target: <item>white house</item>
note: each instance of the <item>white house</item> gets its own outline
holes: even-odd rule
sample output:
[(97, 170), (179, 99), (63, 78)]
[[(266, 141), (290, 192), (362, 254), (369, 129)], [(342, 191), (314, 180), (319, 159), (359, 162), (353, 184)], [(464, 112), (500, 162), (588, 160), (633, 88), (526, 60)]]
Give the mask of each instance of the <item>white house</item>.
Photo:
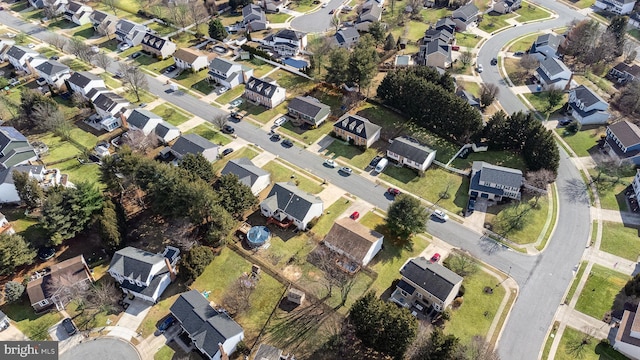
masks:
[(596, 0), (595, 5), (596, 7), (606, 11), (612, 12), (619, 15), (623, 15), (628, 14), (632, 12), (636, 3), (636, 0)]
[(67, 80), (68, 87), (70, 91), (80, 93), (85, 98), (89, 99), (88, 94), (91, 89), (98, 88), (107, 88), (104, 81), (101, 77), (89, 72), (83, 71), (81, 72), (74, 72)]
[(141, 44), (143, 50), (155, 55), (156, 56), (161, 59), (164, 59), (170, 56), (176, 51), (177, 47), (175, 43), (171, 41), (166, 38), (155, 35), (149, 32), (147, 32), (142, 39)]
[(13, 127), (7, 126), (0, 126), (0, 169), (6, 169), (16, 165), (25, 164), (37, 159), (38, 157), (35, 151), (25, 136)]
[(240, 84), (246, 83), (244, 82), (253, 76), (253, 69), (244, 65), (219, 57), (218, 57), (209, 62), (209, 75), (211, 80), (224, 86), (231, 89)]
[(358, 146), (370, 147), (374, 143), (380, 138), (381, 131), (381, 127), (372, 123), (366, 118), (353, 114), (345, 114), (333, 124), (333, 131), (336, 136), (348, 142)]
[(131, 46), (136, 46), (140, 44), (148, 30), (148, 28), (144, 25), (138, 24), (128, 20), (124, 19), (120, 19), (116, 24), (115, 29), (115, 37), (119, 42), (128, 44)]
[(541, 61), (537, 69), (535, 75), (545, 89), (555, 88), (561, 90), (565, 90), (569, 88), (572, 76), (572, 72), (560, 59), (553, 57), (547, 57)]
[(179, 137), (171, 147), (170, 151), (176, 158), (181, 159), (188, 154), (202, 154), (207, 159), (212, 162), (218, 158), (219, 152), (219, 146), (197, 134), (186, 134)]
[(94, 10), (89, 6), (75, 1), (69, 1), (65, 6), (63, 17), (67, 20), (81, 26), (91, 22), (90, 16)]
[(267, 19), (264, 10), (259, 6), (254, 4), (250, 4), (243, 7), (242, 11), (243, 19), (242, 24), (247, 32), (259, 31), (267, 29), (269, 23)]
[(509, 13), (517, 10), (521, 8), (521, 0), (501, 0), (496, 2), (493, 6), (493, 11), (503, 14)]
[(7, 169), (0, 170), (0, 203), (19, 203), (20, 199), (16, 188), (14, 182), (13, 176), (14, 172), (27, 173), (30, 179), (35, 179), (42, 188), (46, 189), (60, 185), (65, 186), (67, 184), (62, 182), (62, 177), (59, 169), (47, 169), (41, 165), (34, 165), (22, 164), (7, 168)]
[(260, 6), (266, 11), (264, 12), (275, 13), (280, 12), (281, 10), (285, 9), (289, 2), (288, 0), (263, 0), (261, 1), (260, 2)]
[(276, 223), (278, 226), (285, 227), (293, 225), (300, 230), (305, 230), (308, 224), (313, 218), (320, 217), (324, 212), (323, 201), (318, 197), (304, 192), (299, 189), (292, 183), (279, 182), (275, 184), (265, 199), (260, 204), (261, 214), (266, 217), (270, 217), (270, 222)]
[(258, 167), (253, 164), (250, 159), (245, 157), (243, 158), (229, 160), (221, 172), (222, 175), (231, 174), (238, 176), (240, 182), (250, 188), (253, 194), (257, 196), (261, 191), (268, 187), (271, 181), (270, 174), (269, 172)]
[(187, 48), (179, 48), (173, 55), (174, 60), (177, 67), (183, 70), (187, 70), (188, 69), (194, 72), (196, 72), (207, 67), (209, 63), (208, 55), (198, 50)]
[(56, 88), (60, 88), (64, 84), (65, 80), (71, 78), (71, 71), (68, 66), (53, 60), (48, 60), (35, 67), (36, 71), (40, 77), (45, 79), (48, 84)]
[(362, 31), (367, 32), (371, 24), (381, 20), (383, 8), (377, 5), (379, 4), (374, 0), (367, 0), (361, 7), (361, 9), (355, 22), (355, 27), (358, 31)]
[(163, 121), (155, 127), (155, 133), (159, 141), (163, 144), (167, 144), (172, 141), (178, 138), (181, 134), (180, 130), (175, 126), (165, 121)]
[(5, 55), (6, 58), (14, 68), (18, 71), (23, 71), (30, 74), (36, 71), (32, 68), (38, 65), (47, 60), (39, 54), (39, 53), (26, 47), (21, 46), (17, 45), (12, 45), (8, 50)]
[(139, 249), (132, 247), (126, 247), (116, 252), (113, 256), (108, 269), (108, 272), (119, 284), (124, 293), (132, 295), (143, 300), (155, 303), (169, 284), (176, 278), (175, 266), (179, 258), (180, 250), (174, 247), (167, 246), (162, 254), (155, 254)]
[(355, 27), (345, 27), (338, 30), (334, 36), (333, 42), (339, 47), (350, 48), (354, 46), (359, 40), (360, 36), (358, 32)]
[(425, 171), (431, 164), (435, 158), (436, 150), (435, 150), (411, 140), (403, 137), (398, 137), (392, 140), (394, 141), (389, 146), (387, 150), (387, 157), (396, 161), (401, 164), (420, 171)]
[(100, 118), (104, 119), (109, 117), (116, 116), (124, 111), (130, 104), (128, 100), (119, 95), (112, 92), (105, 92), (99, 94), (92, 102)]
[(476, 197), (484, 199), (500, 201), (504, 198), (508, 198), (520, 200), (521, 194), (521, 189), (524, 179), (521, 170), (494, 165), (480, 161), (474, 161), (472, 165), (472, 170), (469, 188), (469, 193), (470, 197)]
[(322, 103), (319, 99), (309, 96), (298, 96), (290, 101), (287, 106), (289, 116), (292, 117), (294, 122), (303, 123), (303, 122), (316, 127), (322, 124), (327, 119), (331, 112), (330, 106)]
[(383, 235), (347, 217), (335, 221), (329, 232), (325, 237), (323, 241), (326, 246), (333, 251), (348, 258), (365, 267), (381, 249), (383, 244)]
[(127, 124), (132, 128), (137, 129), (143, 132), (145, 136), (155, 131), (156, 126), (160, 124), (163, 120), (161, 117), (147, 110), (141, 109), (134, 109), (131, 113), (126, 120)]
[(277, 33), (266, 36), (262, 41), (262, 44), (270, 48), (276, 53), (283, 57), (296, 56), (307, 47), (307, 34), (305, 33), (288, 29), (280, 29)]
[(608, 103), (590, 89), (582, 85), (571, 90), (569, 95), (568, 110), (571, 116), (583, 125), (604, 124), (608, 121), (610, 115), (608, 111)]
[(95, 31), (104, 36), (104, 35), (111, 34), (115, 33), (116, 25), (119, 20), (116, 16), (107, 13), (99, 10), (94, 10), (90, 15), (89, 19)]
[(273, 108), (285, 101), (286, 96), (286, 92), (285, 88), (279, 86), (268, 82), (264, 80), (252, 77), (245, 83), (245, 89), (243, 96), (249, 100), (268, 108)]
[(535, 57), (540, 61), (541, 61), (548, 57), (557, 57), (559, 47), (563, 39), (562, 35), (550, 34), (542, 34), (534, 41), (528, 53)]
[[(7, 219), (4, 214), (0, 213), (0, 234), (5, 234), (10, 235), (15, 234), (15, 230), (12, 225)], [(0, 328), (2, 328), (2, 323), (1, 314), (0, 317)]]
[(182, 328), (181, 332), (187, 334), (196, 348), (207, 358), (211, 360), (219, 360), (223, 357), (222, 352), (226, 354), (225, 358), (229, 358), (235, 351), (239, 342), (244, 339), (244, 333), (242, 328), (223, 311), (218, 311), (211, 306), (210, 301), (206, 298), (198, 290), (191, 290), (181, 294), (171, 306), (170, 311)]
[[(636, 165), (640, 165), (640, 127), (630, 121), (622, 120), (608, 126), (606, 132), (605, 147), (612, 159), (617, 158), (618, 162), (623, 162), (632, 163)], [(632, 184), (635, 191), (636, 195), (640, 195), (640, 190), (638, 180), (638, 174)]]

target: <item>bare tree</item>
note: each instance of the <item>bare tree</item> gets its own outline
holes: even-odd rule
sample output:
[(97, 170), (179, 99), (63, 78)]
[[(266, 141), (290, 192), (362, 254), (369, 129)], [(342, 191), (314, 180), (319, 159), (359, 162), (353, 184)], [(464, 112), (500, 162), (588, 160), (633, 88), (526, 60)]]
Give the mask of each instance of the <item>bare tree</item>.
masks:
[(499, 93), (499, 89), (497, 85), (492, 83), (482, 83), (480, 91), (480, 101), (483, 107), (486, 107), (492, 104)]
[(478, 360), (500, 360), (499, 354), (497, 353), (492, 345), (486, 341), (484, 337), (477, 335), (472, 338), (472, 342), (467, 345), (462, 345), (459, 347), (460, 355), (462, 356), (456, 357), (461, 359)]
[(250, 308), (250, 297), (254, 290), (256, 285), (256, 280), (245, 273), (239, 278), (235, 282), (232, 286), (228, 287), (223, 298), (222, 303), (226, 310), (232, 315), (242, 313)]
[(47, 102), (39, 102), (34, 106), (33, 111), (31, 115), (32, 119), (36, 122), (38, 128), (48, 131), (54, 130), (58, 127), (65, 122), (64, 116), (55, 103)]
[(108, 40), (111, 40), (111, 35), (113, 35), (115, 31), (115, 27), (109, 25), (111, 24), (107, 22), (103, 22), (98, 25), (97, 29), (98, 33), (102, 35), (103, 36), (107, 36)]
[(473, 55), (470, 50), (465, 50), (467, 51), (462, 52), (460, 57), (459, 59), (462, 64), (466, 67), (466, 66), (470, 65), (473, 59)]
[(317, 69), (318, 75), (323, 68), (323, 62), (331, 48), (331, 43), (328, 37), (316, 37), (312, 40), (311, 40), (307, 48), (308, 51), (312, 53), (311, 57), (311, 61), (314, 68)]
[(102, 4), (103, 4), (106, 6), (117, 16), (117, 0), (101, 0)]
[(106, 71), (113, 62), (112, 58), (111, 58), (107, 55), (103, 52), (96, 54), (94, 57), (94, 61), (97, 66), (102, 68)]
[(44, 7), (43, 12), (44, 16), (51, 20), (56, 20), (61, 17), (61, 12), (57, 9), (59, 9), (57, 2), (54, 0), (43, 0), (43, 5)]
[(190, 12), (188, 6), (184, 4), (177, 4), (172, 7), (170, 13), (172, 22), (181, 29), (183, 29), (189, 25), (191, 21)]
[(189, 15), (193, 22), (195, 26), (196, 32), (200, 32), (200, 24), (204, 23), (209, 17), (203, 1), (199, 0), (191, 0), (186, 4), (187, 6)]
[(528, 75), (534, 70), (538, 68), (539, 66), (539, 60), (534, 56), (530, 54), (524, 54), (520, 59), (519, 63), (522, 68), (526, 70)]
[(72, 96), (71, 94), (71, 99), (72, 103), (75, 107), (82, 108), (86, 108), (88, 104), (88, 100), (79, 92), (73, 92)]
[(406, 3), (411, 7), (411, 15), (414, 16), (420, 13), (421, 10), (422, 12), (424, 1), (420, 0), (410, 0)]
[(214, 126), (215, 127), (220, 130), (226, 124), (228, 120), (228, 116), (225, 114), (220, 114), (215, 116), (214, 116), (211, 121), (211, 122)]
[(84, 293), (88, 290), (89, 284), (85, 282), (77, 282), (73, 275), (74, 274), (63, 274), (58, 276), (52, 276), (48, 277), (45, 283), (45, 289), (50, 295), (50, 297), (56, 297), (60, 302), (66, 303), (72, 300), (77, 300), (82, 304), (84, 301)]
[(338, 307), (343, 307), (355, 282), (355, 276), (349, 274), (338, 267), (334, 253), (324, 246), (318, 246), (313, 252), (309, 254), (309, 262), (322, 270), (323, 278), (323, 282), (328, 291), (328, 295), (329, 297), (333, 296), (333, 289), (336, 288), (340, 290), (341, 302)]
[(632, 42), (628, 41), (626, 41), (622, 48), (624, 60), (626, 63), (630, 63), (634, 61), (637, 55), (636, 46), (636, 44)]
[(83, 61), (90, 63), (91, 59), (96, 54), (91, 50), (91, 46), (87, 44), (78, 38), (74, 38), (70, 39), (67, 47), (69, 52), (77, 57)]
[(172, 240), (173, 244), (174, 244), (184, 252), (188, 252), (192, 247), (198, 244), (198, 242), (192, 234), (195, 228), (195, 227), (189, 220), (185, 218), (179, 219), (173, 219), (164, 234), (165, 237)]
[(166, 7), (165, 6), (161, 4), (156, 4), (158, 5), (153, 5), (150, 9), (151, 13), (157, 18), (164, 18), (165, 12)]
[(590, 345), (593, 340), (595, 332), (593, 328), (589, 327), (585, 327), (583, 333), (581, 337), (577, 339), (573, 339), (568, 345), (565, 350), (568, 354), (573, 356), (578, 359), (581, 359), (585, 357), (588, 345)]
[(151, 149), (158, 147), (158, 140), (153, 131), (146, 136), (143, 131), (138, 129), (131, 129), (127, 132), (127, 136), (122, 138), (124, 143), (129, 146), (133, 150), (145, 154)]
[(145, 75), (138, 67), (134, 66), (124, 63), (119, 63), (119, 71), (122, 75), (122, 81), (125, 86), (136, 95), (137, 102), (140, 102), (140, 93), (143, 91), (148, 89), (148, 83), (147, 79)]
[(446, 260), (447, 265), (452, 271), (461, 276), (465, 277), (473, 274), (477, 272), (479, 268), (478, 262), (471, 256), (465, 253), (458, 251), (454, 251)]
[(331, 25), (334, 27), (336, 32), (339, 30), (341, 24), (341, 20), (340, 19), (337, 15), (338, 14), (334, 14), (331, 18)]
[(58, 34), (53, 33), (48, 36), (46, 40), (49, 44), (53, 46), (59, 50), (63, 50), (65, 45), (67, 44), (67, 39), (64, 37)]
[(546, 190), (549, 184), (553, 182), (556, 177), (555, 173), (547, 169), (541, 169), (537, 171), (531, 171), (526, 174), (526, 183), (536, 189), (527, 188), (529, 193), (533, 195), (535, 199), (534, 207), (537, 207), (539, 199), (541, 195), (546, 194)]
[(114, 281), (109, 277), (103, 277), (99, 283), (94, 283), (85, 294), (86, 308), (90, 308), (97, 312), (101, 312), (104, 311), (108, 313), (114, 313), (118, 306), (118, 301), (121, 297), (121, 291), (117, 289)]

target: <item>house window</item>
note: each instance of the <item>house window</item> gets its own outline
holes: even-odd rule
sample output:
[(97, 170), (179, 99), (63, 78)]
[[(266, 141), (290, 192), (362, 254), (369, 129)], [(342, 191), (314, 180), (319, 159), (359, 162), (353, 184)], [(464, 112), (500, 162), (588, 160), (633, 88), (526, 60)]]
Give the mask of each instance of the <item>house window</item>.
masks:
[(402, 296), (407, 297), (410, 295), (404, 291), (405, 290), (400, 289), (400, 294), (401, 292)]
[(47, 299), (45, 299), (37, 303), (38, 305), (42, 307), (48, 305), (49, 303)]
[(130, 279), (127, 280), (132, 284), (136, 283), (133, 281), (135, 280)]
[(423, 297), (424, 296), (420, 293), (417, 293), (417, 295), (418, 299), (422, 299)]

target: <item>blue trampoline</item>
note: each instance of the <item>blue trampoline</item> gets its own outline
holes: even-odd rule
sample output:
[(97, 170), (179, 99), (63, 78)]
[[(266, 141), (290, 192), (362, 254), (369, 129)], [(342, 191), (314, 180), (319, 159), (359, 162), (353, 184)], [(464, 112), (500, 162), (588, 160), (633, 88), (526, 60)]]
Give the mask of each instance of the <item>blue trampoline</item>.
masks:
[(308, 63), (306, 61), (289, 58), (287, 58), (283, 61), (285, 65), (288, 65), (294, 67), (298, 69), (302, 69), (307, 67), (308, 65)]
[(265, 226), (253, 226), (247, 234), (247, 239), (249, 246), (253, 247), (257, 247), (261, 246), (270, 239), (271, 234), (269, 229)]

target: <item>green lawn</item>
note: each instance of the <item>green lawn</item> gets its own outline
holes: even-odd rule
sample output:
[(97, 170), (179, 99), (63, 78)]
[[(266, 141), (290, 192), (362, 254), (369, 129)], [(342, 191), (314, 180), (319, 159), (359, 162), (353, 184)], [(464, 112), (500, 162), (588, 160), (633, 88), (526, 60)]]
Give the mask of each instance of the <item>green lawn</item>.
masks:
[(206, 79), (209, 78), (208, 72), (204, 69), (195, 73), (188, 71), (184, 71), (173, 80), (177, 81), (180, 84), (190, 89), (195, 87), (195, 84), (199, 84), (198, 86), (202, 86), (201, 82), (206, 82)]
[(69, 175), (69, 180), (73, 183), (83, 182), (83, 181), (87, 182), (100, 184), (100, 169), (99, 165), (95, 164), (81, 164), (78, 160), (74, 158), (61, 163), (56, 164), (54, 167), (60, 169), (61, 173)]
[(522, 156), (516, 153), (507, 151), (487, 151), (485, 152), (470, 152), (466, 159), (456, 158), (451, 165), (455, 168), (463, 170), (470, 169), (474, 161), (484, 161), (496, 165), (518, 169), (525, 171), (527, 167)]
[(181, 110), (170, 104), (163, 103), (150, 111), (162, 117), (166, 121), (175, 126), (177, 126), (185, 122), (190, 119), (193, 115), (185, 113)]
[[(449, 17), (451, 14), (453, 12), (445, 7), (441, 8), (427, 8), (423, 9), (420, 13), (422, 16), (424, 22), (434, 24), (440, 19), (444, 17)], [(396, 7), (397, 10), (401, 7)]]
[(117, 39), (113, 38), (109, 40), (107, 37), (104, 37), (104, 41), (97, 43), (96, 41), (95, 45), (99, 46), (102, 50), (107, 50), (111, 52), (113, 52), (117, 51), (118, 42)]
[(317, 128), (304, 130), (299, 127), (293, 125), (291, 121), (288, 121), (280, 127), (278, 129), (279, 132), (290, 137), (295, 138), (301, 141), (306, 144), (312, 144), (323, 136), (331, 132), (333, 128), (333, 123), (329, 120), (323, 122)]
[(63, 18), (61, 18), (58, 20), (49, 22), (47, 25), (47, 28), (57, 30), (64, 30), (72, 28), (77, 26), (76, 24)]
[(595, 150), (597, 143), (605, 133), (605, 128), (603, 127), (584, 126), (581, 131), (574, 133), (565, 132), (564, 128), (557, 128), (555, 130), (579, 157), (583, 157), (590, 156), (589, 150)]
[(571, 301), (574, 295), (581, 278), (582, 278), (584, 272), (586, 268), (587, 262), (583, 261), (579, 264), (579, 268), (573, 280), (570, 288), (565, 298), (565, 299), (564, 303), (567, 304)]
[(259, 59), (255, 58), (250, 60), (241, 60), (236, 62), (253, 68), (253, 76), (259, 78), (265, 75), (269, 72), (275, 68), (273, 66)]
[(218, 131), (212, 125), (208, 123), (204, 123), (197, 126), (186, 132), (188, 133), (194, 133), (199, 135), (207, 139), (212, 142), (221, 146), (224, 146), (231, 142), (230, 138)]
[(477, 35), (468, 33), (462, 33), (456, 32), (455, 35), (456, 43), (454, 44), (461, 46), (470, 48), (474, 48), (480, 41), (482, 38)]
[(584, 85), (598, 93), (604, 92), (612, 96), (616, 94), (617, 91), (613, 83), (609, 80), (603, 77), (595, 75), (587, 71), (584, 75), (575, 75), (574, 79), (578, 84)]
[(172, 360), (175, 353), (175, 350), (174, 350), (170, 347), (166, 345), (163, 345), (158, 352), (156, 352), (154, 356), (154, 360)]
[(244, 92), (244, 85), (238, 85), (215, 99), (216, 102), (222, 105), (227, 104), (233, 100), (241, 96)]
[(424, 176), (420, 176), (414, 171), (405, 167), (397, 167), (390, 164), (380, 176), (380, 178), (391, 183), (404, 190), (419, 196), (431, 202), (436, 202), (440, 198), (439, 194), (443, 192), (448, 188), (449, 198), (438, 201), (438, 205), (454, 213), (459, 213), (465, 208), (468, 198), (468, 190), (469, 182), (467, 178), (444, 170), (434, 165), (427, 169)]
[(61, 56), (62, 54), (58, 51), (54, 49), (51, 47), (42, 47), (38, 49), (38, 52), (45, 57), (49, 58), (53, 56)]
[(67, 305), (65, 309), (72, 319), (79, 330), (89, 330), (107, 325), (107, 319), (111, 324), (115, 324), (119, 318), (119, 314), (109, 314), (105, 311), (98, 312), (92, 311), (88, 311), (86, 312), (82, 310), (77, 301), (73, 301)]
[(330, 158), (348, 162), (355, 168), (360, 169), (364, 169), (368, 166), (370, 161), (377, 155), (380, 153), (374, 148), (368, 148), (365, 152), (361, 151), (359, 147), (352, 145), (339, 139), (335, 139), (327, 148), (324, 155)]
[(513, 13), (503, 14), (499, 14), (495, 12), (492, 12), (485, 15), (484, 14), (484, 18), (478, 27), (482, 30), (490, 33), (512, 25), (506, 22), (506, 20), (517, 16)]
[(119, 53), (118, 56), (118, 57), (122, 59), (126, 59), (131, 55), (137, 52), (142, 50), (142, 46), (140, 45), (136, 46), (135, 46), (128, 49)]
[(179, 294), (177, 294), (167, 298), (164, 298), (156, 303), (153, 307), (151, 307), (145, 318), (138, 328), (138, 331), (141, 332), (143, 337), (146, 337), (154, 333), (157, 325), (159, 321), (169, 314), (169, 309), (178, 298)]
[(351, 205), (350, 201), (344, 198), (340, 198), (330, 206), (326, 208), (324, 213), (319, 219), (318, 223), (312, 228), (312, 232), (320, 237), (324, 237), (328, 233), (336, 219), (350, 207)]
[(302, 95), (308, 92), (316, 85), (313, 81), (297, 75), (288, 72), (284, 70), (280, 69), (269, 75), (269, 77), (275, 80), (279, 86), (284, 87), (286, 90), (287, 97), (290, 98), (297, 96)]
[(62, 63), (66, 65), (70, 68), (75, 71), (86, 71), (90, 70), (94, 67), (78, 59), (74, 58), (75, 59), (65, 58), (67, 59), (62, 59)]
[(251, 104), (245, 101), (237, 107), (241, 111), (246, 111), (249, 116), (261, 123), (265, 124), (275, 117), (287, 113), (287, 106), (288, 102), (286, 101), (274, 108), (269, 109), (263, 106), (255, 105)]
[(149, 103), (155, 101), (158, 97), (145, 90), (140, 90), (138, 93), (139, 97), (139, 101), (138, 102), (138, 98), (134, 92), (132, 91), (127, 90), (127, 91), (121, 93), (120, 95), (131, 102), (132, 103)]
[[(275, 160), (264, 165), (262, 168), (271, 173), (271, 182), (293, 182), (303, 191), (314, 194), (320, 193), (323, 189), (319, 182), (310, 179), (294, 170), (285, 167)], [(295, 178), (290, 178), (295, 174)]]
[(575, 348), (583, 341), (585, 334), (580, 331), (567, 326), (564, 331), (554, 358), (560, 360), (574, 360), (578, 358), (585, 360), (627, 360), (627, 357), (614, 350), (612, 346), (598, 341), (597, 339), (591, 339), (590, 343), (585, 345), (576, 353)]
[(156, 74), (161, 74), (162, 71), (169, 66), (176, 64), (172, 57), (159, 61), (158, 59), (143, 55), (134, 60), (138, 64), (143, 68)]
[(164, 25), (156, 22), (153, 22), (149, 24), (148, 23), (147, 27), (158, 32), (159, 35), (164, 36), (169, 34), (175, 31), (176, 29), (172, 28), (174, 27)]
[(522, 7), (515, 12), (519, 15), (516, 20), (520, 22), (525, 22), (542, 19), (549, 17), (550, 13), (538, 6), (531, 4), (527, 2), (522, 2)]
[(603, 230), (600, 250), (616, 255), (635, 262), (637, 261), (640, 254), (640, 245), (639, 228), (627, 227), (624, 224), (612, 222), (603, 222)]
[(290, 3), (290, 4), (288, 8), (295, 11), (299, 12), (304, 13), (313, 9), (319, 6), (320, 5), (313, 4), (313, 0), (295, 0)]
[(32, 340), (49, 340), (48, 329), (63, 318), (59, 312), (51, 312), (41, 315), (36, 315), (29, 303), (26, 293), (25, 293), (20, 301), (3, 305), (0, 309), (11, 319), (15, 322), (16, 327)]
[(568, 2), (581, 9), (584, 9), (589, 8), (594, 5), (595, 1), (596, 0), (583, 0), (573, 1), (569, 0)]
[(414, 41), (422, 39), (424, 37), (426, 30), (428, 30), (430, 26), (430, 24), (420, 21), (410, 21), (409, 23), (407, 37), (409, 40)]
[[(508, 205), (495, 205), (488, 208), (485, 222), (493, 224), (493, 231), (501, 235), (506, 233), (506, 237), (510, 240), (518, 244), (525, 244), (534, 243), (538, 238), (546, 222), (549, 209), (548, 200), (546, 196), (541, 196), (538, 202), (538, 208), (533, 208), (534, 199), (527, 201), (524, 199), (520, 202), (515, 202)], [(524, 211), (528, 211), (518, 227), (512, 220)], [(508, 231), (513, 226), (517, 226), (514, 230)]]
[[(621, 177), (618, 182), (613, 185), (614, 178), (603, 175), (599, 183), (596, 184), (601, 205), (601, 208), (619, 211), (628, 211), (628, 208), (624, 193), (625, 189), (633, 180), (633, 176)], [(598, 171), (594, 169), (589, 169), (589, 172), (592, 178), (596, 179), (598, 176)]]
[(110, 89), (116, 89), (122, 87), (122, 83), (107, 72), (104, 72), (99, 75), (105, 82), (105, 85)]
[(611, 310), (616, 296), (622, 289), (630, 278), (629, 276), (596, 264), (594, 264), (583, 289), (577, 301), (575, 309), (597, 319), (602, 319), (604, 315), (607, 311)]
[(76, 128), (71, 129), (70, 134), (70, 138), (81, 145), (88, 149), (93, 149), (97, 145), (99, 138), (96, 136), (86, 131), (76, 127)]
[(231, 154), (213, 163), (213, 168), (216, 173), (222, 170), (228, 161), (232, 159), (236, 159), (245, 157), (251, 159), (260, 154), (251, 147), (247, 146), (235, 151)]
[(75, 29), (75, 31), (73, 34), (74, 37), (80, 37), (86, 39), (92, 38), (94, 36), (99, 34), (94, 30), (94, 29), (91, 23), (87, 23), (87, 24), (81, 26)]
[(568, 94), (564, 94), (561, 102), (557, 105), (549, 110), (549, 103), (547, 99), (547, 92), (539, 92), (537, 93), (525, 93), (524, 96), (540, 114), (544, 117), (548, 116), (559, 111), (566, 102), (568, 98)]
[(286, 23), (288, 19), (289, 19), (293, 16), (288, 14), (282, 13), (276, 13), (274, 14), (268, 14), (266, 15), (267, 19), (270, 23)]
[(40, 141), (47, 145), (49, 149), (48, 153), (41, 157), (43, 162), (46, 164), (53, 163), (79, 155), (82, 152), (75, 145), (67, 141), (62, 140), (60, 137), (56, 136), (51, 133), (39, 134), (38, 136), (30, 137), (30, 141)]
[(640, 30), (634, 28), (629, 30), (628, 29), (628, 34), (630, 35), (637, 40), (640, 40)]
[[(460, 308), (452, 311), (451, 320), (446, 323), (445, 331), (461, 339), (461, 343), (470, 343), (473, 336), (477, 335), (486, 336), (494, 317), (501, 316), (497, 312), (506, 292), (502, 286), (494, 286), (500, 281), (493, 276), (479, 269), (475, 274), (465, 277), (462, 284), (465, 288), (464, 301)], [(484, 288), (488, 286), (493, 288), (493, 293), (489, 294), (484, 292)]]
[(520, 38), (516, 41), (510, 45), (508, 51), (512, 52), (521, 51), (526, 51), (530, 49), (533, 43), (539, 35), (538, 33), (533, 33), (535, 34), (527, 35), (525, 36)]

